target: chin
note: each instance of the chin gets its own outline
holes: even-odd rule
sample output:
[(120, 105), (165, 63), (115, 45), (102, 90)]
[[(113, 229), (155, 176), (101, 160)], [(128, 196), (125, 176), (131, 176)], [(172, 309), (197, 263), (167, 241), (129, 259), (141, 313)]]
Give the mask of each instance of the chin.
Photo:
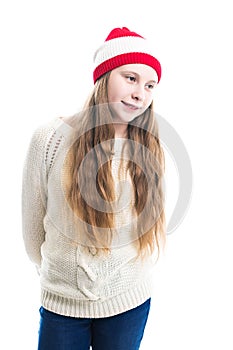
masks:
[(139, 117), (142, 113), (123, 113), (118, 119), (120, 122), (125, 123), (123, 122), (128, 123)]

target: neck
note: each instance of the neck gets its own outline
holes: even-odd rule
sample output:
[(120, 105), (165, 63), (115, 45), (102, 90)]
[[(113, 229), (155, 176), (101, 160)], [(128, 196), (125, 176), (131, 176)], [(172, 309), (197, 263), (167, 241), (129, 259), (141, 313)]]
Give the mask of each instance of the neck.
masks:
[(124, 123), (123, 124), (119, 123), (114, 123), (115, 133), (115, 138), (127, 138), (127, 130), (128, 124)]

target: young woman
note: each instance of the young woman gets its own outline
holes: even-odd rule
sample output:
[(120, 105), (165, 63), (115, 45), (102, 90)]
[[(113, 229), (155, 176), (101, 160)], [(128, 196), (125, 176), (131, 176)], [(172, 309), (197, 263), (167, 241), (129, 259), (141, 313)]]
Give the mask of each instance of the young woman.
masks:
[(38, 349), (43, 350), (94, 350), (139, 350), (149, 312), (152, 289), (152, 272), (161, 247), (165, 243), (163, 190), (162, 186), (164, 167), (163, 153), (159, 139), (158, 129), (152, 106), (155, 89), (161, 78), (161, 66), (153, 53), (148, 47), (147, 40), (138, 34), (124, 27), (112, 30), (101, 47), (96, 52), (94, 58), (94, 90), (80, 113), (68, 118), (57, 118), (48, 124), (37, 129), (33, 134), (24, 166), (22, 197), (23, 235), (27, 253), (37, 268), (41, 283), (41, 295), (40, 322)]

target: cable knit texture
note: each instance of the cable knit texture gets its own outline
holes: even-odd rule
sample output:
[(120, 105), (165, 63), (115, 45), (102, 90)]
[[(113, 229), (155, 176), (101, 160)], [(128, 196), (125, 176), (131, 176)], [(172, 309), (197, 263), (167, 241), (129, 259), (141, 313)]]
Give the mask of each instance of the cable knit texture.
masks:
[(41, 302), (43, 307), (53, 312), (68, 316), (79, 317), (96, 318), (112, 316), (138, 306), (151, 297), (152, 285), (152, 273), (155, 261), (154, 256), (143, 260), (137, 257), (137, 252), (133, 241), (131, 221), (133, 223), (132, 205), (133, 201), (131, 188), (128, 182), (128, 177), (126, 173), (126, 182), (118, 182), (119, 153), (121, 149), (121, 142), (116, 140), (115, 145), (115, 156), (112, 161), (112, 169), (118, 193), (118, 200), (122, 209), (116, 216), (116, 225), (119, 236), (114, 240), (115, 244), (107, 255), (101, 254), (91, 245), (85, 246), (83, 239), (74, 229), (77, 225), (74, 221), (74, 215), (66, 202), (61, 179), (61, 171), (66, 153), (71, 144), (73, 129), (60, 118), (57, 118), (50, 123), (40, 127), (33, 134), (24, 165), (22, 195), (22, 210), (23, 236), (26, 250), (29, 257), (36, 266), (40, 275), (41, 287)]

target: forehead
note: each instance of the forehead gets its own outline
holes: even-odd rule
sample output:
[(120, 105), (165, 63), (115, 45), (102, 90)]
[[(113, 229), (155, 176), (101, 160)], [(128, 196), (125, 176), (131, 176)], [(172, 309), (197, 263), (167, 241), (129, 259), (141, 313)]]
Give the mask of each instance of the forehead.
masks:
[(116, 68), (115, 71), (118, 72), (129, 72), (134, 73), (138, 75), (146, 80), (153, 80), (158, 81), (158, 79), (156, 71), (151, 67), (147, 65), (143, 64), (127, 64)]

